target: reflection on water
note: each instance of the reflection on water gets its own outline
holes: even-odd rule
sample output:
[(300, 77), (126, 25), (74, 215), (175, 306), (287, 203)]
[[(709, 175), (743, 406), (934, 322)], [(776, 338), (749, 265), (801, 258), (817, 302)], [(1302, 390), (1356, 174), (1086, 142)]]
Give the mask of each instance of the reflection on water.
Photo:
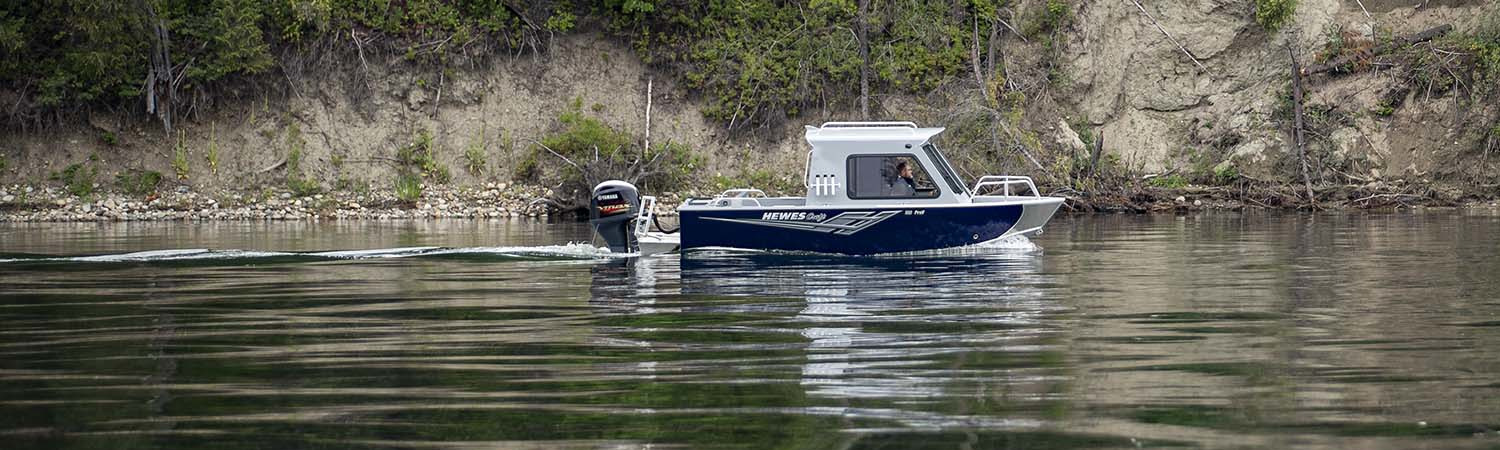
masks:
[[(695, 447), (1076, 448), (1159, 446), (1358, 448), (1493, 447), (1500, 444), (1500, 242), (1500, 216), (1488, 211), (1359, 215), (1228, 215), (1059, 218), (1035, 244), (930, 255), (870, 258), (719, 252), (644, 258), (616, 258), (589, 247), (587, 229), (579, 224), (471, 221), (241, 224), (0, 225), (0, 363), (0, 436), (9, 447), (583, 447), (673, 444)], [(167, 249), (207, 249), (185, 253), (117, 255)]]

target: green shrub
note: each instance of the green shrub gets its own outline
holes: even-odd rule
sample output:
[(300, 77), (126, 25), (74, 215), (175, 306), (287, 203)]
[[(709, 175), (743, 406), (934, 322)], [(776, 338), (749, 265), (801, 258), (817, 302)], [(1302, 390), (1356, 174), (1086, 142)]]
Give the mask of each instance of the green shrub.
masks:
[(134, 195), (146, 195), (156, 191), (162, 179), (162, 174), (155, 171), (147, 171), (132, 169), (116, 175), (115, 180), (116, 187), (125, 192)]
[(466, 163), (465, 167), (471, 175), (478, 176), (482, 174), (487, 163), (487, 157), (485, 151), (484, 133), (481, 131), (475, 141), (471, 143), (466, 149), (464, 155)]
[(403, 170), (417, 169), (422, 177), (429, 179), (441, 184), (450, 181), (451, 175), (447, 168), (436, 161), (436, 148), (431, 133), (425, 129), (419, 129), (412, 143), (398, 148), (396, 157), (397, 163)]
[(1214, 167), (1214, 179), (1215, 183), (1220, 185), (1229, 184), (1239, 179), (1240, 175), (1237, 169), (1231, 164), (1222, 164)]
[(534, 180), (539, 174), (538, 157), (542, 150), (533, 148), (517, 165), (513, 174), (514, 179), (521, 181), (530, 180)]
[(409, 205), (414, 204), (421, 198), (423, 191), (421, 175), (404, 171), (399, 173), (395, 181), (394, 191), (398, 201)]
[(559, 8), (545, 21), (545, 28), (550, 31), (559, 32), (567, 32), (572, 30), (575, 26), (576, 16), (565, 9)]
[(1382, 117), (1388, 117), (1393, 115), (1395, 108), (1387, 102), (1383, 101), (1378, 103), (1372, 111), (1375, 115)]
[(1167, 175), (1169, 176), (1164, 176), (1153, 178), (1148, 182), (1149, 186), (1164, 188), (1170, 188), (1174, 189), (1186, 187), (1189, 184), (1186, 178), (1180, 175)]
[(185, 133), (180, 132), (174, 148), (173, 157), (171, 164), (179, 180), (185, 180), (189, 178), (190, 171), (188, 151), (186, 143)]
[(1474, 28), (1465, 33), (1449, 37), (1444, 40), (1455, 40), (1460, 51), (1466, 51), (1474, 55), (1474, 65), (1479, 79), (1470, 84), (1477, 86), (1486, 93), (1493, 93), (1496, 88), (1500, 86), (1500, 9), (1493, 9), (1478, 20)]
[(610, 158), (623, 157), (633, 144), (633, 138), (628, 134), (615, 130), (596, 118), (585, 116), (581, 110), (582, 100), (575, 98), (557, 120), (562, 129), (541, 139), (542, 145), (564, 156), (575, 159), (597, 154), (602, 158)]
[(1056, 30), (1065, 25), (1071, 14), (1071, 9), (1065, 0), (1047, 0), (1042, 9), (1033, 15), (1031, 20), (1023, 26), (1023, 33), (1033, 37)]
[[(580, 110), (581, 101), (576, 99), (558, 119), (561, 130), (540, 139), (542, 145), (581, 166), (610, 167), (604, 172), (614, 172), (620, 177), (628, 177), (633, 169), (644, 169), (643, 164), (653, 166), (636, 182), (653, 184), (657, 188), (674, 188), (686, 179), (700, 162), (686, 145), (671, 142), (661, 143), (642, 151), (629, 134), (615, 129), (596, 118), (584, 115)], [(564, 165), (563, 173), (567, 180), (581, 175), (577, 167)]]
[(586, 204), (587, 194), (595, 183), (611, 178), (621, 179), (641, 185), (643, 189), (656, 190), (673, 189), (683, 184), (701, 163), (698, 157), (685, 145), (672, 142), (660, 143), (643, 150), (629, 134), (615, 129), (596, 118), (587, 116), (581, 110), (582, 101), (576, 98), (564, 113), (560, 115), (552, 133), (543, 137), (536, 148), (532, 149), (533, 155), (549, 150), (566, 159), (558, 173), (564, 186), (559, 192), (577, 192), (580, 197), (565, 199), (576, 204)]
[(288, 177), (287, 182), (288, 189), (296, 196), (301, 197), (311, 196), (322, 192), (322, 187), (317, 181), (299, 176), (294, 177)]
[(367, 194), (370, 189), (369, 182), (362, 180), (356, 180), (345, 177), (340, 177), (335, 181), (334, 188), (340, 191), (349, 192), (353, 192), (361, 194)]
[(216, 122), (211, 122), (210, 135), (206, 157), (211, 173), (216, 175), (219, 162), (219, 157), (216, 133)]
[(1291, 19), (1297, 6), (1297, 0), (1255, 0), (1255, 20), (1262, 28), (1269, 32), (1276, 32)]
[(62, 171), (51, 174), (50, 178), (57, 181), (64, 183), (66, 190), (73, 195), (81, 197), (94, 193), (94, 179), (96, 175), (96, 169), (89, 165), (82, 163), (76, 163), (65, 167)]

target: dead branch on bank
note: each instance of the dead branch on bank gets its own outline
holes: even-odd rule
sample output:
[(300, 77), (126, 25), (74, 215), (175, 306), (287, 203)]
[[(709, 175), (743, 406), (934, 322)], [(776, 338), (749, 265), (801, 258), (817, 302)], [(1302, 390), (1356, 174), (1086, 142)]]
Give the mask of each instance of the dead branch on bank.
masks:
[(1301, 169), (1301, 177), (1306, 189), (1308, 201), (1315, 204), (1316, 200), (1310, 180), (1305, 137), (1302, 76), (1297, 58), (1289, 45), (1288, 50), (1290, 56), (1293, 81), (1293, 101), (1294, 127), (1293, 132)]
[(1201, 70), (1206, 71), (1208, 70), (1193, 54), (1165, 29), (1160, 25), (1157, 21), (1143, 6), (1138, 0), (1131, 0), (1151, 23), (1171, 41), (1175, 45)]
[[(611, 179), (618, 179), (634, 184), (665, 173), (663, 166), (667, 151), (659, 152), (650, 158), (641, 158), (629, 159), (616, 157), (602, 156), (599, 148), (595, 145), (591, 156), (575, 159), (567, 156), (534, 139), (524, 139), (557, 158), (577, 172), (575, 176), (565, 176), (550, 202), (556, 209), (564, 211), (577, 211), (587, 207), (592, 188), (599, 183)], [(620, 156), (621, 148), (616, 148), (608, 154)]]
[(1354, 53), (1336, 58), (1323, 64), (1317, 64), (1303, 68), (1301, 73), (1304, 77), (1322, 73), (1336, 71), (1358, 61), (1394, 51), (1409, 45), (1429, 41), (1445, 34), (1453, 30), (1453, 25), (1445, 24), (1410, 35), (1395, 38), (1390, 42), (1370, 50), (1361, 50)]

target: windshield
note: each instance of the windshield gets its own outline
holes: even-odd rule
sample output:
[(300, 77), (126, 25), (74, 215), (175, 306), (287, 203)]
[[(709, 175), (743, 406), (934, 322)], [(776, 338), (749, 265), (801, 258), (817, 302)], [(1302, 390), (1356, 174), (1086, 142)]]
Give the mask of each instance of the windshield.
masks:
[(963, 193), (973, 195), (967, 189), (963, 181), (957, 175), (946, 159), (941, 153), (935, 145), (928, 143), (922, 147), (927, 154), (928, 158), (934, 162), (938, 171), (947, 182), (952, 191), (956, 193)]

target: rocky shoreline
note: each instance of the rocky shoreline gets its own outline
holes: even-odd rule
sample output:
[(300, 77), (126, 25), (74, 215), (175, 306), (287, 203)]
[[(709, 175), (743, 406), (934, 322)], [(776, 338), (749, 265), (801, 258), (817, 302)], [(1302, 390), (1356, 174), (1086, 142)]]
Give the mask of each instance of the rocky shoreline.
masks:
[[(200, 192), (185, 187), (143, 196), (114, 192), (98, 192), (80, 197), (58, 187), (42, 185), (0, 185), (0, 222), (188, 221), (380, 220), (452, 218), (546, 218), (570, 216), (545, 200), (553, 195), (552, 190), (541, 186), (505, 183), (487, 183), (476, 186), (427, 186), (417, 202), (400, 202), (392, 192), (326, 192), (300, 197), (287, 190)], [(1150, 188), (1125, 195), (1099, 196), (1062, 193), (1070, 198), (1066, 212), (1083, 213), (1142, 213), (1205, 210), (1223, 211), (1305, 209), (1306, 205), (1257, 201), (1253, 195), (1217, 188), (1190, 187), (1175, 189)], [(1493, 198), (1452, 199), (1426, 195), (1369, 194), (1360, 202), (1320, 202), (1315, 209), (1376, 209), (1438, 207), (1500, 207)], [(676, 216), (675, 207), (686, 197), (705, 196), (698, 192), (660, 194), (656, 209), (658, 216)]]
[[(560, 214), (545, 199), (554, 193), (545, 187), (499, 183), (488, 183), (470, 187), (428, 186), (416, 202), (402, 202), (392, 192), (328, 192), (302, 196), (283, 190), (200, 192), (185, 187), (143, 196), (114, 192), (99, 192), (83, 196), (74, 195), (59, 187), (24, 185), (0, 186), (0, 222), (175, 221), (262, 220), (300, 220), (462, 218), (544, 218)], [(663, 201), (659, 209), (676, 203)]]

